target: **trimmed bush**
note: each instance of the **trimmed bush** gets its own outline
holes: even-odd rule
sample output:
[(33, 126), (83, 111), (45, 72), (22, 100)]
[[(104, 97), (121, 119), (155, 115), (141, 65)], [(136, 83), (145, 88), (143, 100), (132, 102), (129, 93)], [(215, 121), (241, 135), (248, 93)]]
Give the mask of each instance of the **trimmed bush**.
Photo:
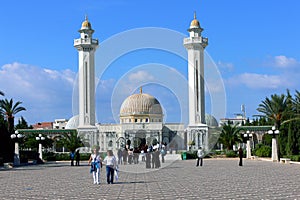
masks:
[(262, 145), (264, 144), (260, 144), (256, 147), (258, 148), (255, 148), (253, 152), (254, 154), (255, 155), (259, 157), (271, 157), (272, 149), (270, 146)]

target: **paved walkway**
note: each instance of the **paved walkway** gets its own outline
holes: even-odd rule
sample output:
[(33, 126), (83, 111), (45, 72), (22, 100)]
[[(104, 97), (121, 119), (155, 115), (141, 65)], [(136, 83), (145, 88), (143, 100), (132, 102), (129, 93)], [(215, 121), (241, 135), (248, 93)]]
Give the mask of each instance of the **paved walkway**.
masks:
[(238, 159), (205, 159), (203, 167), (195, 167), (195, 160), (176, 160), (177, 157), (166, 157), (166, 161), (159, 170), (150, 169), (145, 170), (145, 164), (121, 166), (120, 179), (116, 184), (110, 185), (106, 184), (105, 179), (105, 169), (103, 168), (101, 173), (101, 185), (92, 185), (92, 178), (86, 162), (79, 166), (70, 167), (68, 163), (47, 164), (32, 166), (21, 167), (5, 170), (0, 170), (0, 199), (98, 199), (151, 199), (155, 200), (162, 199), (300, 199), (300, 165), (292, 164), (284, 164), (253, 160), (244, 160), (244, 166), (238, 167)]

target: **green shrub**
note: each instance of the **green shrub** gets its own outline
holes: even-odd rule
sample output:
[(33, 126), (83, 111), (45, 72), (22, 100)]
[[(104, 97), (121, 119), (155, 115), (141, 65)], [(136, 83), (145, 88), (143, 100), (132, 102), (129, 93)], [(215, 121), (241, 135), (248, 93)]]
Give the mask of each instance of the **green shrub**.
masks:
[(291, 156), (290, 157), (291, 161), (300, 162), (300, 155), (293, 155)]
[(259, 144), (254, 150), (253, 152), (256, 156), (261, 157), (270, 157), (272, 152), (272, 148), (270, 146), (262, 145), (264, 144)]
[(229, 150), (225, 152), (226, 157), (237, 157), (237, 152), (232, 150)]

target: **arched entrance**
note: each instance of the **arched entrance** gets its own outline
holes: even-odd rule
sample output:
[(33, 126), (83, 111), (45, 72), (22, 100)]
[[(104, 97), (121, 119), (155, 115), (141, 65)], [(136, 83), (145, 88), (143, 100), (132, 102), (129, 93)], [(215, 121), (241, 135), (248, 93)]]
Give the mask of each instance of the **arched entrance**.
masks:
[(140, 148), (141, 147), (145, 146), (146, 142), (146, 131), (144, 130), (141, 130), (137, 131), (134, 138), (133, 139), (133, 146), (136, 147)]

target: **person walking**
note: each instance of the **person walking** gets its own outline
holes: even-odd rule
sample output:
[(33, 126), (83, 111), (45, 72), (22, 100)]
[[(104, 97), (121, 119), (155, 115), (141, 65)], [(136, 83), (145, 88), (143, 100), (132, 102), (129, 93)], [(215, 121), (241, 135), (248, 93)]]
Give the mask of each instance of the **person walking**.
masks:
[(242, 166), (243, 152), (243, 148), (242, 150), (241, 145), (238, 150), (239, 158), (239, 166)]
[(123, 160), (123, 164), (126, 165), (128, 160), (128, 149), (125, 147), (123, 150), (122, 154)]
[(122, 150), (119, 148), (117, 153), (118, 157), (118, 163), (119, 165), (122, 164)]
[(77, 166), (81, 165), (79, 164), (80, 162), (80, 157), (79, 148), (76, 152), (75, 157), (76, 160), (75, 165)]
[(91, 174), (92, 172), (93, 178), (93, 183), (96, 184), (100, 184), (100, 170), (102, 167), (102, 161), (99, 153), (97, 148), (95, 148), (94, 147), (93, 152), (90, 157), (88, 161), (88, 164), (91, 165), (90, 172)]
[(70, 154), (71, 166), (74, 166), (74, 163), (75, 153), (73, 150)]
[(103, 161), (106, 165), (106, 169), (107, 183), (109, 184), (113, 184), (114, 182), (114, 171), (116, 170), (117, 166), (117, 161), (115, 156), (114, 155), (112, 150), (108, 150), (107, 152), (107, 156), (105, 157)]
[(202, 148), (203, 147), (199, 147), (198, 151), (197, 152), (197, 157), (198, 157), (196, 166), (198, 167), (199, 165), (202, 166), (203, 164), (203, 158), (204, 154)]
[(164, 156), (165, 158), (166, 152), (165, 148), (163, 145), (161, 150), (160, 154), (161, 152), (162, 163), (166, 162), (165, 161)]

